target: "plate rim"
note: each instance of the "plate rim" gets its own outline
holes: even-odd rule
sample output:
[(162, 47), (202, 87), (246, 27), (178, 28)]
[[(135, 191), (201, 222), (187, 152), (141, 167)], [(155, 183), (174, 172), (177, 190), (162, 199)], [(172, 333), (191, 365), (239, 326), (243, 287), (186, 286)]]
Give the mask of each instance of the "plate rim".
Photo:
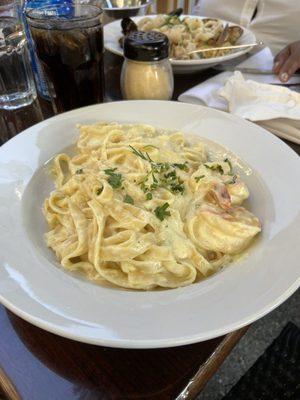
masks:
[(279, 306), (293, 294), (294, 294), (300, 285), (300, 278), (285, 292), (273, 302), (263, 308), (261, 312), (244, 319), (238, 324), (232, 327), (233, 323), (222, 328), (209, 331), (207, 334), (197, 335), (173, 339), (155, 339), (139, 340), (121, 339), (117, 338), (109, 340), (110, 339), (103, 339), (99, 340), (76, 334), (59, 327), (52, 323), (46, 322), (42, 319), (31, 315), (14, 306), (11, 302), (7, 301), (0, 293), (0, 303), (15, 315), (37, 327), (59, 336), (82, 343), (113, 348), (134, 349), (146, 349), (169, 348), (193, 344), (206, 341), (229, 334), (251, 324), (271, 312)]

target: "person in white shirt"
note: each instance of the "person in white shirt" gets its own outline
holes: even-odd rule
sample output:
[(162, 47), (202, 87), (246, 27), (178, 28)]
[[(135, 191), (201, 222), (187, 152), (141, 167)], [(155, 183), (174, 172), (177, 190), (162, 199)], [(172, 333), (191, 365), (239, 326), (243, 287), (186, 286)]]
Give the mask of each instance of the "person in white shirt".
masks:
[(300, 36), (299, 20), (300, 18), (300, 0), (199, 0), (194, 8), (194, 14), (227, 20), (238, 24), (250, 29), (255, 34), (258, 41), (263, 41), (264, 45), (269, 47), (275, 56), (274, 72), (279, 75), (280, 79), (284, 82), (288, 81), (289, 77), (300, 67), (300, 42), (292, 43), (299, 40)]

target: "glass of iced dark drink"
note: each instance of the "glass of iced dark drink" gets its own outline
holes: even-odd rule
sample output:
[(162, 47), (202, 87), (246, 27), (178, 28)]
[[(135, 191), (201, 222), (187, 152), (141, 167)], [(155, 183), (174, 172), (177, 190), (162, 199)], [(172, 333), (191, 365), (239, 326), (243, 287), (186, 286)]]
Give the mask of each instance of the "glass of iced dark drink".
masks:
[(37, 54), (45, 73), (53, 103), (58, 113), (93, 104), (103, 102), (104, 92), (103, 51), (104, 53), (103, 36), (103, 29), (101, 21), (102, 10), (86, 1), (84, 5), (79, 3), (46, 6), (29, 10), (26, 15)]

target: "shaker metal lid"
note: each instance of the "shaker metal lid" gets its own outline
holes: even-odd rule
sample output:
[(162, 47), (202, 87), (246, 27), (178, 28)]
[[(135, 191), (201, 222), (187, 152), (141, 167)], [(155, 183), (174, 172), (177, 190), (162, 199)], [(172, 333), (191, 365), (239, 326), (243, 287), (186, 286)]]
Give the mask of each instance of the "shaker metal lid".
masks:
[(158, 61), (163, 59), (168, 58), (169, 50), (169, 40), (167, 36), (162, 33), (155, 31), (150, 31), (146, 32), (142, 31), (134, 31), (125, 37), (124, 46), (124, 56), (129, 59), (139, 61)]

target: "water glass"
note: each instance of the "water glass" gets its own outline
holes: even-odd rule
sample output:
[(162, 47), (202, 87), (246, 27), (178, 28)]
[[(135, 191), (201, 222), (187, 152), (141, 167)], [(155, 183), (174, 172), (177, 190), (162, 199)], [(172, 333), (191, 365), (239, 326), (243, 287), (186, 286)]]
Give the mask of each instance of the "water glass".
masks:
[[(12, 1), (0, 6), (0, 114), (1, 122), (0, 141), (3, 142), (28, 126), (21, 127), (19, 123), (17, 128), (14, 124), (13, 111), (22, 109), (30, 107), (36, 101), (37, 97), (27, 44), (22, 24), (19, 16), (16, 2)], [(32, 109), (31, 124), (38, 122), (42, 119), (42, 112), (36, 104)], [(9, 123), (6, 121), (9, 117)]]
[(0, 16), (0, 108), (7, 109), (13, 109), (28, 105), (36, 98), (36, 91), (31, 67), (26, 38), (18, 17), (14, 16)]

